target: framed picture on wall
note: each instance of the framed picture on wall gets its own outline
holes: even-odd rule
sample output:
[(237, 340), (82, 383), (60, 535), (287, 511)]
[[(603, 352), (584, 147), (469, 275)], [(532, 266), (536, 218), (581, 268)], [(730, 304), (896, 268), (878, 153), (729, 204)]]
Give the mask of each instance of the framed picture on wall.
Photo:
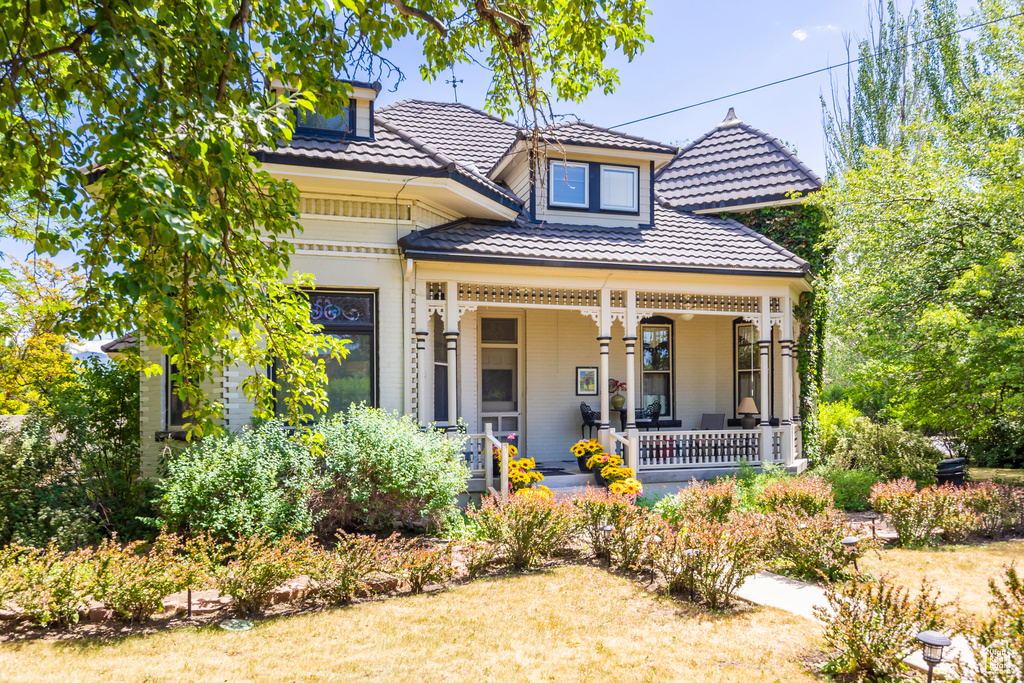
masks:
[(598, 394), (598, 367), (576, 367), (576, 396), (594, 396)]

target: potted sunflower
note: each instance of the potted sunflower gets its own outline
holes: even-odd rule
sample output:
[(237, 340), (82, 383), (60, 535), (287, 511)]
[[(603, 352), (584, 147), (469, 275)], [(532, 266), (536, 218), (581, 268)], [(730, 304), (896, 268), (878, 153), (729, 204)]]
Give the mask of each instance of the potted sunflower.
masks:
[(582, 473), (588, 473), (592, 471), (590, 466), (587, 463), (591, 456), (603, 452), (603, 448), (595, 438), (588, 440), (580, 440), (571, 447), (571, 452), (576, 456), (579, 468)]
[(613, 468), (621, 468), (623, 461), (620, 456), (603, 452), (599, 452), (590, 456), (587, 462), (587, 466), (593, 471), (597, 485), (602, 487), (607, 486), (608, 482), (605, 472), (607, 469), (610, 473)]

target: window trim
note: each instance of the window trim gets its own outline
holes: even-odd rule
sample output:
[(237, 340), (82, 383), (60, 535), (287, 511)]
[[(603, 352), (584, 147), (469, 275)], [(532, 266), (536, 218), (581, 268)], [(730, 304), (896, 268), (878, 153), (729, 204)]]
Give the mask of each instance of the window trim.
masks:
[[(639, 185), (640, 169), (636, 166), (631, 166), (608, 164), (600, 164), (598, 176), (600, 187), (600, 211), (605, 212), (635, 214), (639, 215)], [(631, 174), (633, 178), (633, 203), (631, 207), (615, 206), (606, 205), (606, 196), (604, 178), (605, 169), (618, 172), (627, 172)]]
[[(188, 424), (188, 420), (182, 416), (181, 422), (176, 422), (172, 421), (172, 412), (171, 405), (175, 394), (174, 389), (174, 383), (171, 370), (174, 365), (171, 361), (170, 356), (164, 355), (164, 389), (163, 394), (164, 406), (163, 417), (164, 427), (166, 431), (170, 431), (183, 428), (185, 424)], [(187, 405), (183, 409), (183, 411), (188, 411)]]
[[(751, 326), (756, 332), (758, 327), (749, 321), (742, 318), (736, 318), (733, 322), (732, 342), (733, 356), (733, 364), (732, 368), (734, 391), (734, 398), (732, 407), (733, 417), (738, 419), (739, 415), (736, 410), (741, 400), (738, 361), (738, 331), (741, 326)], [(774, 417), (775, 406), (774, 385), (774, 333), (769, 338), (770, 344), (768, 358), (768, 368), (758, 368), (762, 382), (767, 371), (769, 386), (768, 418)], [(757, 348), (757, 354), (760, 358), (760, 339), (756, 339), (754, 343)], [(761, 395), (753, 397), (758, 403), (761, 399)]]
[(348, 113), (348, 129), (345, 131), (337, 131), (313, 127), (299, 125), (299, 107), (293, 109), (296, 124), (294, 128), (294, 133), (312, 137), (319, 137), (333, 139), (349, 139), (358, 137), (356, 132), (357, 126), (357, 115), (356, 100), (350, 96), (349, 102), (346, 108)]
[[(590, 203), (591, 199), (590, 186), (590, 164), (586, 162), (573, 161), (557, 159), (548, 159), (548, 180), (547, 195), (549, 208), (588, 210), (591, 208)], [(576, 167), (583, 168), (585, 172), (584, 177), (584, 200), (582, 204), (562, 202), (555, 201), (553, 193), (554, 187), (554, 166), (557, 164), (562, 165), (567, 169), (571, 167)]]
[[(661, 416), (669, 420), (675, 419), (674, 404), (676, 392), (674, 383), (676, 378), (675, 367), (675, 345), (674, 320), (664, 316), (652, 316), (641, 320), (638, 326), (638, 339), (640, 347), (639, 360), (639, 384), (637, 388), (637, 395), (642, 399), (644, 394), (643, 389), (644, 372), (652, 374), (663, 374), (667, 373), (669, 377), (666, 404), (662, 406), (663, 412)], [(665, 371), (645, 371), (643, 355), (644, 339), (643, 331), (645, 326), (667, 327), (669, 332), (669, 369)], [(647, 405), (637, 406), (646, 410)]]

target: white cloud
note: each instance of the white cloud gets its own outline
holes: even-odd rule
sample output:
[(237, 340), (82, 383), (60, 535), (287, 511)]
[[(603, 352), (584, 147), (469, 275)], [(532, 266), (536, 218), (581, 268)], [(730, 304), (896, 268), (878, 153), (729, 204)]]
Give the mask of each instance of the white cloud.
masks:
[(804, 41), (808, 36), (807, 32), (801, 29), (796, 29), (798, 30), (793, 31), (792, 36), (799, 41)]
[(835, 31), (839, 30), (838, 27), (830, 24), (826, 25), (820, 25), (815, 27), (816, 30), (821, 31)]

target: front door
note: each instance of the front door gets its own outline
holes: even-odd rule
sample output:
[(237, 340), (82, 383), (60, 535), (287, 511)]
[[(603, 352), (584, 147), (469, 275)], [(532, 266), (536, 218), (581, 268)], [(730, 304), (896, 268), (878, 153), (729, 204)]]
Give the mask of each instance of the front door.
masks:
[(523, 437), (522, 404), (522, 316), (506, 315), (499, 317), (481, 316), (480, 328), (479, 385), (481, 425), (490, 423), (496, 435), (505, 440), (511, 433), (517, 436), (512, 442), (521, 450), (525, 441)]

